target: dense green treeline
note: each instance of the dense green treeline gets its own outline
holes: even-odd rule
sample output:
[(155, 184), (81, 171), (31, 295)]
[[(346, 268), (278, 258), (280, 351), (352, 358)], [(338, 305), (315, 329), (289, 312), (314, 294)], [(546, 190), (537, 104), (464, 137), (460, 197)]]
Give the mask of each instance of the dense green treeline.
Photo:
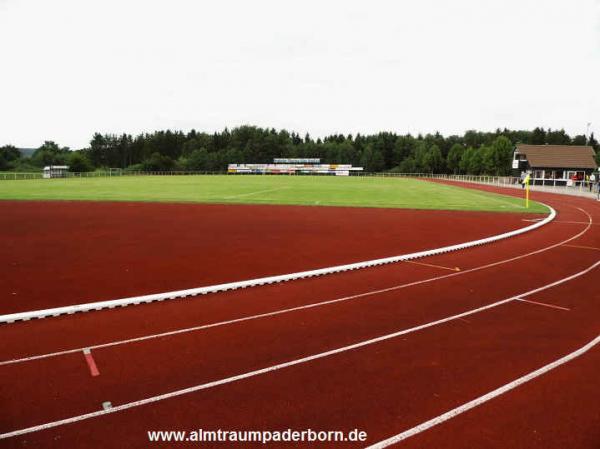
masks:
[(511, 158), (514, 145), (519, 142), (533, 144), (593, 145), (600, 160), (600, 146), (592, 134), (588, 140), (583, 134), (572, 137), (560, 130), (537, 128), (532, 131), (497, 130), (493, 132), (468, 131), (461, 136), (453, 135), (445, 137), (439, 133), (415, 136), (383, 132), (373, 135), (334, 135), (316, 139), (283, 130), (268, 129), (251, 126), (243, 126), (210, 134), (193, 130), (187, 133), (167, 130), (133, 136), (129, 135), (94, 134), (88, 148), (73, 152), (52, 142), (46, 142), (26, 159), (14, 146), (0, 147), (0, 170), (38, 169), (45, 165), (69, 165), (72, 171), (88, 171), (100, 168), (126, 168), (138, 170), (185, 170), (224, 171), (229, 163), (266, 163), (277, 157), (304, 158), (320, 158), (323, 163), (344, 163), (364, 167), (367, 172), (389, 171), (411, 173), (422, 172), (506, 175), (510, 173)]

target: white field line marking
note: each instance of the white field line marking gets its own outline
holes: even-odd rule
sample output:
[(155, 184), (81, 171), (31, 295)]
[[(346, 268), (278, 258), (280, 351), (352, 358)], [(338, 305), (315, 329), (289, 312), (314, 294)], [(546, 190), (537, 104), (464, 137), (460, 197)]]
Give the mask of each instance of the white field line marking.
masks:
[[(509, 205), (512, 207), (515, 207), (524, 209), (525, 207), (517, 202), (513, 202), (506, 199), (498, 198), (497, 195), (502, 196), (510, 198), (514, 198), (518, 201), (520, 198), (499, 193), (490, 192), (473, 188), (468, 187), (464, 187), (455, 185), (441, 184), (436, 183), (436, 185), (441, 185), (447, 188), (445, 190), (452, 190), (456, 187), (464, 189), (468, 189), (470, 194), (484, 198), (489, 199)], [(428, 182), (427, 179), (423, 181)]]
[(527, 292), (474, 309), (417, 326), (334, 349), (256, 370), (206, 383), (119, 405), (107, 410), (101, 410), (5, 433), (0, 435), (0, 440), (48, 429), (97, 417), (153, 403), (234, 382), (320, 359), (371, 345), (394, 338), (462, 318), (512, 302), (523, 297), (529, 296), (567, 282), (588, 273), (600, 265), (600, 260), (584, 270), (554, 282)]
[[(492, 195), (487, 195), (484, 193), (475, 193), (474, 195), (476, 196), (483, 197), (487, 199), (495, 200), (495, 201), (506, 204), (512, 207), (515, 207), (523, 209), (526, 207), (522, 205), (515, 202), (510, 201), (499, 198), (496, 198), (492, 192)], [(513, 197), (511, 198), (517, 198), (515, 199), (520, 200), (520, 198)], [(474, 190), (477, 192), (477, 190), (473, 189)]]
[(262, 193), (264, 193), (282, 190), (288, 188), (286, 187), (276, 187), (278, 188), (274, 188), (256, 191), (236, 195), (226, 196), (222, 198), (227, 199), (232, 199), (237, 198), (254, 195)]
[(431, 428), (459, 415), (522, 385), (586, 353), (595, 346), (600, 343), (600, 335), (582, 347), (573, 352), (530, 373), (500, 387), (488, 393), (414, 427), (396, 435), (369, 446), (365, 449), (380, 449), (390, 446)]
[(565, 307), (545, 303), (536, 301), (521, 299), (523, 298), (517, 298), (516, 301), (518, 301), (536, 305), (560, 310), (569, 311), (570, 311), (570, 309)]
[(10, 323), (21, 320), (25, 321), (35, 318), (39, 319), (48, 317), (87, 311), (126, 306), (211, 293), (295, 280), (344, 272), (422, 258), (486, 244), (516, 236), (536, 229), (552, 221), (556, 216), (556, 211), (549, 206), (545, 206), (550, 209), (550, 213), (544, 220), (525, 227), (497, 235), (469, 242), (428, 250), (407, 254), (318, 269), (241, 281), (196, 288), (96, 302), (73, 305), (47, 309), (22, 312), (4, 315), (0, 315), (0, 323)]
[[(313, 308), (385, 293), (452, 277), (490, 268), (544, 252), (557, 247), (578, 238), (590, 229), (592, 217), (588, 215), (590, 221), (587, 228), (566, 240), (532, 252), (462, 271), (389, 287), (334, 299), (300, 306), (292, 308), (279, 310), (245, 317), (170, 331), (100, 344), (85, 346), (91, 349), (99, 349), (160, 338), (191, 332), (258, 319), (275, 316), (296, 311)], [(14, 359), (0, 362), (0, 366), (71, 354), (82, 350), (85, 348), (77, 348)]]

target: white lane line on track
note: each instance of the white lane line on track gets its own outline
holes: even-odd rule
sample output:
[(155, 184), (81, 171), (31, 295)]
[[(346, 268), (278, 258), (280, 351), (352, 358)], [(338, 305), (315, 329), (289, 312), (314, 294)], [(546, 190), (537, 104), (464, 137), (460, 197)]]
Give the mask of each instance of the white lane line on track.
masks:
[[(586, 222), (574, 221), (566, 221), (556, 220), (553, 222), (557, 223), (566, 224), (587, 224)], [(600, 224), (594, 224), (596, 225), (600, 225)]]
[(549, 284), (521, 294), (474, 309), (417, 326), (338, 348), (278, 364), (261, 369), (182, 389), (116, 406), (108, 410), (100, 410), (47, 423), (0, 434), (0, 440), (31, 433), (102, 416), (108, 414), (122, 411), (149, 404), (234, 382), (309, 362), (371, 345), (421, 330), (449, 322), (506, 304), (513, 302), (519, 298), (526, 297), (562, 284), (588, 273), (600, 265), (600, 260), (584, 270)]
[(576, 245), (572, 245), (566, 244), (562, 246), (571, 248), (584, 249), (589, 250), (600, 251), (600, 248), (588, 246)]
[(448, 267), (440, 265), (426, 263), (407, 260), (409, 261), (404, 261), (404, 263), (414, 264), (424, 266), (441, 269), (452, 271), (460, 271), (462, 270), (458, 267)]
[(584, 354), (600, 343), (600, 335), (585, 345), (561, 358), (542, 367), (537, 370), (530, 373), (502, 386), (490, 392), (464, 404), (445, 413), (422, 423), (410, 429), (374, 444), (367, 447), (366, 449), (381, 449), (398, 443), (410, 437), (420, 433), (440, 424), (495, 398), (528, 382), (580, 356)]
[(516, 301), (527, 303), (535, 305), (542, 306), (550, 308), (555, 309), (566, 311), (570, 311), (571, 309), (564, 307), (545, 303), (536, 301), (521, 299), (523, 298), (517, 298)]
[[(514, 257), (458, 272), (380, 289), (334, 299), (281, 310), (214, 323), (196, 326), (170, 331), (95, 345), (87, 345), (91, 349), (100, 349), (172, 336), (227, 325), (280, 315), (301, 310), (325, 306), (345, 301), (372, 296), (415, 286), (490, 268), (544, 252), (565, 244), (580, 237), (590, 229), (592, 222), (592, 217), (582, 209), (578, 208), (586, 214), (589, 219), (588, 226), (577, 234), (563, 241), (541, 249)], [(4, 361), (0, 361), (0, 366), (71, 354), (82, 351), (84, 347), (65, 350)]]

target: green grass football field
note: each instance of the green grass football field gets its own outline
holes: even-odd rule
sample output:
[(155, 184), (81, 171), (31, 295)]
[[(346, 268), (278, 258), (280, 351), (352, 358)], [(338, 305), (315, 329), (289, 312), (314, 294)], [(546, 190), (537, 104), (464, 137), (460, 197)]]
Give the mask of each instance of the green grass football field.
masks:
[(527, 210), (522, 199), (407, 178), (301, 176), (244, 176), (210, 175), (206, 176), (138, 176), (0, 181), (0, 199), (27, 200), (87, 200), (110, 201), (139, 201), (266, 204), (373, 207), (517, 212), (548, 213), (547, 207), (532, 201)]

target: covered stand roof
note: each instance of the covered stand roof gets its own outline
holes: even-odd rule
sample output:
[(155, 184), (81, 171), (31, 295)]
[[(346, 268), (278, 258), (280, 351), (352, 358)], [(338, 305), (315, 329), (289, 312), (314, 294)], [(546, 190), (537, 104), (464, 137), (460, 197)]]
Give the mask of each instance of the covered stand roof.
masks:
[(591, 146), (550, 145), (533, 145), (517, 144), (517, 152), (526, 156), (528, 162), (531, 167), (556, 168), (576, 168), (593, 169), (598, 168), (595, 159), (595, 152)]

